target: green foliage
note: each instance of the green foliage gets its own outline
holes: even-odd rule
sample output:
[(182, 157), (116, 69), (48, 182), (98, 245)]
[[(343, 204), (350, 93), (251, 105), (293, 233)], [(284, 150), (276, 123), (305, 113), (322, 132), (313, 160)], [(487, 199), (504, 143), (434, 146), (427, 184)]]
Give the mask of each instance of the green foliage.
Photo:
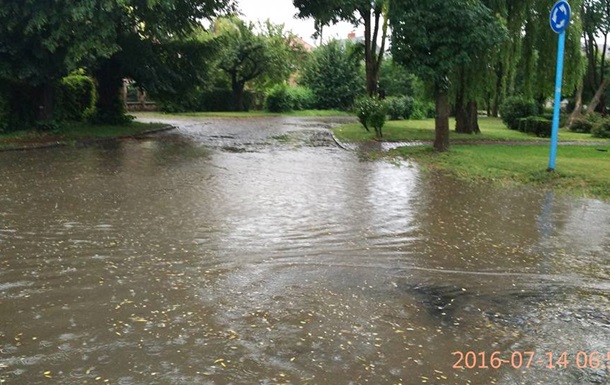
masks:
[(383, 138), (382, 129), (386, 121), (387, 107), (383, 100), (369, 97), (364, 97), (357, 100), (354, 106), (358, 119), (364, 128), (368, 131), (370, 126), (375, 130), (376, 138)]
[[(215, 88), (211, 89), (199, 89), (189, 94), (187, 98), (176, 98), (160, 101), (159, 106), (162, 111), (170, 113), (185, 112), (203, 112), (207, 111), (211, 112), (234, 111), (234, 98), (232, 90), (224, 88)], [(243, 110), (248, 111), (254, 107), (255, 97), (254, 93), (246, 90), (243, 94)]]
[(413, 110), (410, 119), (417, 120), (421, 120), (430, 118), (434, 118), (436, 114), (435, 104), (431, 102), (423, 100), (416, 99), (413, 104)]
[(518, 119), (519, 119), (537, 115), (538, 109), (534, 100), (524, 98), (515, 96), (506, 99), (500, 107), (500, 112), (502, 119), (511, 130), (519, 130)]
[(440, 87), (446, 84), (448, 77), (460, 66), (473, 64), (479, 55), (505, 39), (505, 29), (490, 11), (480, 1), (438, 0), (404, 0), (391, 2), (390, 21), (392, 28), (392, 55), (395, 60), (426, 80), (432, 82)]
[(411, 119), (415, 108), (415, 102), (413, 98), (407, 96), (403, 97), (390, 97), (385, 99), (386, 106), (391, 120), (407, 119)]
[(580, 133), (591, 133), (594, 126), (602, 121), (603, 119), (601, 116), (595, 113), (593, 113), (581, 117), (574, 120), (569, 127), (570, 131)]
[(78, 74), (74, 74), (63, 78), (59, 83), (57, 95), (57, 101), (58, 105), (56, 109), (56, 115), (62, 120), (73, 120), (78, 121), (82, 120), (87, 116), (91, 114), (95, 106), (96, 90), (95, 83), (90, 77)]
[(358, 58), (350, 54), (350, 48), (343, 45), (335, 40), (313, 51), (311, 59), (305, 65), (302, 77), (302, 81), (314, 94), (316, 102), (316, 108), (323, 109), (336, 109), (347, 110), (353, 105), (355, 98), (363, 93), (363, 83), (360, 71), (360, 62)]
[(404, 67), (395, 62), (391, 57), (387, 57), (382, 64), (379, 82), (379, 89), (385, 92), (386, 97), (392, 97), (409, 96), (415, 98), (423, 97), (425, 93), (423, 84), (421, 80), (411, 73)]
[(610, 138), (610, 119), (606, 118), (594, 125), (591, 131), (593, 137), (598, 138)]
[(265, 109), (270, 112), (286, 112), (290, 111), (294, 109), (294, 102), (293, 97), (289, 91), (288, 86), (284, 85), (278, 85), (270, 89), (270, 90), (267, 94), (265, 102)]
[(275, 25), (267, 21), (259, 27), (260, 31), (255, 31), (255, 25), (251, 23), (247, 24), (236, 17), (219, 19), (216, 23), (218, 34), (217, 41), (220, 48), (218, 61), (218, 65), (225, 73), (236, 97), (236, 110), (240, 109), (238, 98), (247, 83), (251, 83), (255, 90), (262, 92), (276, 85), (285, 83), (296, 70), (299, 62), (304, 54), (300, 46), (293, 44), (295, 37), (292, 33), (285, 31), (283, 25)]
[(518, 130), (525, 133), (530, 133), (535, 135), (539, 137), (550, 137), (552, 130), (552, 120), (547, 119), (543, 117), (533, 116), (522, 118), (518, 118), (516, 121), (516, 125), (518, 126)]
[(315, 97), (313, 93), (309, 88), (301, 86), (297, 86), (295, 87), (289, 87), (288, 91), (291, 96), (293, 104), (293, 109), (298, 111), (303, 110), (315, 109), (316, 102)]

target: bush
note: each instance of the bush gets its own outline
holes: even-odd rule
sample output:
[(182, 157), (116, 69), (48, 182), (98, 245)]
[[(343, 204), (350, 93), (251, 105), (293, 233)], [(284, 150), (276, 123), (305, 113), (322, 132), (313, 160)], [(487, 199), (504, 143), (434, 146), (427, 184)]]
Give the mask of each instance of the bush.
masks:
[(430, 118), (435, 118), (436, 114), (435, 104), (427, 101), (414, 100), (412, 113), (410, 118), (414, 120), (420, 120)]
[(610, 138), (610, 119), (603, 119), (603, 120), (594, 125), (591, 132), (593, 137), (600, 138)]
[[(214, 112), (223, 111), (231, 111), (235, 110), (232, 90), (223, 88), (216, 88), (207, 90), (196, 90), (191, 93), (184, 95), (180, 98), (174, 97), (168, 99), (156, 100), (162, 112), (176, 113), (174, 112), (195, 112), (210, 111)], [(256, 96), (252, 91), (244, 90), (243, 99), (244, 107), (244, 111), (249, 111), (255, 104), (256, 100)]]
[(600, 114), (594, 113), (584, 115), (580, 118), (575, 119), (572, 123), (570, 127), (569, 126), (570, 131), (580, 133), (591, 133), (593, 128), (596, 124), (601, 123), (603, 119)]
[(267, 94), (265, 101), (265, 109), (270, 112), (275, 112), (277, 113), (290, 111), (294, 109), (294, 100), (286, 85), (278, 85), (271, 88)]
[(502, 119), (509, 129), (518, 130), (519, 126), (518, 120), (525, 117), (534, 116), (537, 114), (537, 106), (534, 100), (522, 98), (523, 97), (509, 97), (500, 107), (500, 114)]
[(96, 95), (96, 89), (94, 80), (87, 76), (75, 74), (63, 78), (59, 83), (57, 89), (57, 118), (61, 120), (83, 120), (86, 116), (90, 115), (95, 107)]
[(386, 120), (387, 108), (385, 102), (376, 98), (365, 97), (356, 101), (355, 106), (356, 114), (360, 122), (368, 132), (370, 127), (374, 128), (375, 132), (377, 138), (383, 138), (382, 129)]
[(298, 86), (296, 87), (289, 87), (288, 91), (291, 96), (294, 110), (304, 110), (311, 109), (315, 108), (316, 101), (313, 92), (307, 87)]
[(386, 106), (391, 120), (410, 119), (413, 113), (414, 109), (414, 102), (413, 98), (409, 97), (390, 97), (385, 99)]
[(517, 119), (515, 124), (518, 130), (525, 133), (530, 133), (535, 135), (539, 137), (550, 137), (552, 132), (552, 120), (546, 119), (545, 117), (533, 116), (529, 116), (529, 117)]
[(578, 133), (591, 133), (594, 124), (585, 118), (576, 118), (572, 123), (569, 128), (570, 131)]
[(347, 46), (336, 41), (333, 41), (314, 50), (303, 68), (301, 81), (315, 94), (315, 107), (321, 109), (336, 109), (347, 110), (353, 106), (355, 98), (362, 94), (364, 81), (361, 76), (359, 56), (351, 54), (353, 47), (349, 45)]

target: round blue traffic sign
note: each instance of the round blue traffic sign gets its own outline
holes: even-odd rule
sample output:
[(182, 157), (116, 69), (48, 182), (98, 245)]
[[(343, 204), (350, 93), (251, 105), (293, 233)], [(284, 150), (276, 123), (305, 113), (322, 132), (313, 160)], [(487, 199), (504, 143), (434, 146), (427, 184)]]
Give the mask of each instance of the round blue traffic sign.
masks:
[(571, 8), (569, 4), (566, 0), (559, 0), (553, 7), (550, 14), (550, 24), (553, 31), (559, 34), (565, 31), (569, 24), (571, 15)]

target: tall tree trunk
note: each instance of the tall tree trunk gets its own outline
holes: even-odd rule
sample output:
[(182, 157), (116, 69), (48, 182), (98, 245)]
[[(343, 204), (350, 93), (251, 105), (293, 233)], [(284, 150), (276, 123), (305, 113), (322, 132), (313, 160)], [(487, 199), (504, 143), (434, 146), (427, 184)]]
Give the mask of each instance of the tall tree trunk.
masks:
[(469, 116), (469, 120), (470, 134), (480, 134), (481, 132), (478, 120), (478, 105), (476, 101), (472, 100), (468, 102), (467, 107), (468, 114)]
[(582, 100), (584, 88), (584, 82), (581, 78), (575, 96), (575, 107), (568, 120), (567, 126), (569, 130), (576, 119), (581, 118), (582, 114)]
[(480, 128), (478, 122), (478, 106), (476, 101), (470, 101), (464, 104), (463, 99), (458, 106), (456, 102), (456, 132), (463, 134), (480, 134)]
[(232, 93), (234, 106), (234, 110), (241, 113), (244, 109), (244, 105), (243, 98), (245, 83), (241, 82), (235, 77), (233, 77), (232, 82)]
[(442, 86), (436, 86), (435, 94), (436, 104), (435, 133), (434, 150), (437, 152), (444, 152), (448, 150), (449, 146), (449, 115), (450, 111), (448, 94), (446, 88)]
[(377, 92), (377, 83), (374, 71), (375, 67), (373, 56), (375, 54), (372, 50), (372, 25), (370, 9), (362, 10), (360, 12), (363, 19), (365, 29), (364, 33), (365, 65), (365, 73), (367, 94), (371, 97), (375, 96)]
[(51, 120), (53, 118), (54, 108), (54, 102), (55, 90), (53, 84), (49, 82), (46, 82), (38, 87), (36, 91), (38, 102), (36, 114), (36, 119), (39, 121)]
[(96, 111), (93, 118), (94, 123), (103, 124), (122, 124), (130, 121), (126, 115), (125, 103), (122, 99), (122, 94), (123, 80), (116, 60), (112, 59), (104, 61), (94, 73), (97, 85), (98, 96), (96, 102)]
[(597, 108), (607, 87), (610, 83), (610, 78), (606, 78), (600, 86), (593, 98), (589, 104), (587, 110), (587, 114), (594, 113)]

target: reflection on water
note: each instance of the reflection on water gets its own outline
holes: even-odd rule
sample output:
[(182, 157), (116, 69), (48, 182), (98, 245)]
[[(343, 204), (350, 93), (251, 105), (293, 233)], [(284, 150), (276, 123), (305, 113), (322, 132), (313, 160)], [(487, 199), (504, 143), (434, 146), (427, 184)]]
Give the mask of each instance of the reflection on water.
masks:
[[(466, 185), (437, 175), (421, 175), (413, 164), (358, 161), (357, 155), (338, 149), (309, 123), (277, 121), (265, 138), (287, 134), (281, 141), (252, 136), (243, 141), (245, 127), (233, 122), (230, 142), (215, 146), (202, 137), (221, 136), (222, 125), (187, 124), (176, 134), (144, 142), (130, 141), (90, 148), (0, 153), (0, 382), (11, 384), (82, 383), (138, 384), (420, 384), (595, 384), (609, 381), (605, 363), (576, 366), (577, 352), (610, 352), (609, 258), (610, 254), (610, 205), (596, 201), (572, 200), (541, 192)], [(481, 368), (482, 351), (489, 356), (496, 351), (509, 360), (513, 352), (536, 351), (530, 368)], [(457, 351), (478, 353), (477, 367), (456, 369)], [(571, 359), (567, 368), (547, 369), (547, 352), (559, 357), (565, 350)], [(247, 151), (226, 151), (227, 146)]]

